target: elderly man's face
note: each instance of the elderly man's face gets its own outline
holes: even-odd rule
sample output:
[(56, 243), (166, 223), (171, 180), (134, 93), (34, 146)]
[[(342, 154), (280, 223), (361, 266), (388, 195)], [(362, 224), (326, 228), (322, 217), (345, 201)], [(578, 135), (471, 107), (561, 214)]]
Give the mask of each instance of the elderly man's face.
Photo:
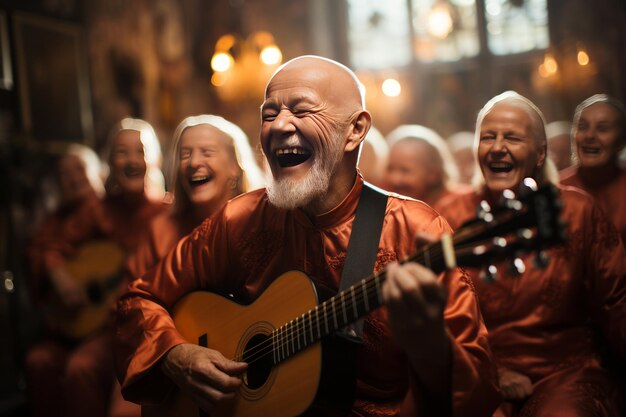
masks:
[(494, 192), (500, 192), (506, 189), (511, 189), (515, 190), (525, 177), (535, 177), (539, 166), (543, 164), (545, 157), (545, 152), (536, 139), (532, 129), (532, 121), (529, 115), (521, 108), (505, 103), (495, 104), (492, 109), (484, 118), (480, 127), (480, 139), (477, 156), (488, 189)]
[(314, 66), (308, 68), (300, 65), (293, 68), (287, 67), (273, 77), (267, 89), (266, 98), (262, 108), (261, 143), (274, 179), (268, 188), (268, 194), (272, 203), (283, 208), (302, 207), (314, 199), (324, 195), (336, 166), (343, 156), (344, 136), (349, 117), (336, 96), (338, 92), (332, 91), (332, 71)]

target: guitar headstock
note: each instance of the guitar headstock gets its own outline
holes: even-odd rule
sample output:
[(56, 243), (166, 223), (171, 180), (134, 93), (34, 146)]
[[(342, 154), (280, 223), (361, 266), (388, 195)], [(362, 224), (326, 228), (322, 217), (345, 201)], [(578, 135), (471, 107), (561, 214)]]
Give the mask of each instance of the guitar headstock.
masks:
[(503, 193), (500, 204), (496, 207), (490, 207), (486, 200), (479, 204), (477, 218), (465, 224), (457, 230), (453, 238), (457, 264), (461, 266), (481, 268), (486, 267), (482, 274), (486, 281), (494, 280), (498, 273), (495, 264), (507, 259), (511, 260), (507, 273), (514, 275), (524, 273), (526, 266), (519, 256), (533, 251), (535, 266), (546, 267), (548, 260), (544, 250), (550, 247), (564, 243), (566, 227), (560, 218), (562, 207), (558, 190), (554, 185), (548, 184), (538, 187), (534, 180), (526, 178), (517, 194), (507, 190)]

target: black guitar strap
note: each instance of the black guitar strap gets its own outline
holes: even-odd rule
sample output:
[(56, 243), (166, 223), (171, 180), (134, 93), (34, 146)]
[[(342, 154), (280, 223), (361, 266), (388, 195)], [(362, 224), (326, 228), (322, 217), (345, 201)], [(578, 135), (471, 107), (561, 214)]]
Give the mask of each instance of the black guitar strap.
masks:
[[(339, 292), (346, 289), (372, 274), (374, 270), (388, 197), (385, 193), (368, 183), (364, 182), (356, 211), (339, 288)], [(353, 327), (354, 333), (349, 331), (348, 335), (361, 339), (363, 324), (360, 319)]]
[[(363, 327), (362, 320), (335, 334), (323, 339), (321, 379), (316, 398), (312, 406), (300, 417), (335, 416), (349, 416), (355, 398), (357, 374), (357, 368), (356, 359), (362, 343)], [(339, 290), (343, 290), (372, 274), (375, 264), (383, 223), (387, 200), (387, 195), (365, 182), (358, 203), (340, 283)]]

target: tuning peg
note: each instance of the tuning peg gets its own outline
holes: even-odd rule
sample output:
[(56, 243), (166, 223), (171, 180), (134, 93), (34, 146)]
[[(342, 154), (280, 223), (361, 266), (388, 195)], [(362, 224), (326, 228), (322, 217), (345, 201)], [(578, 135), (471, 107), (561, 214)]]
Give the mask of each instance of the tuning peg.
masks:
[(518, 229), (517, 235), (519, 238), (525, 241), (529, 241), (532, 240), (533, 236), (533, 233), (531, 229), (527, 228), (523, 228), (519, 230)]
[(514, 192), (509, 189), (505, 189), (502, 193), (499, 204), (503, 207), (517, 211), (519, 211), (523, 208), (523, 204), (517, 198)]
[(482, 200), (479, 204), (478, 208), (477, 209), (477, 218), (482, 220), (488, 223), (492, 221), (493, 219), (493, 215), (491, 212), (491, 207), (487, 201), (486, 200)]
[(481, 280), (486, 283), (492, 283), (496, 281), (498, 276), (498, 271), (496, 266), (494, 265), (489, 265), (486, 269), (481, 271), (480, 276)]
[(521, 258), (517, 257), (510, 263), (507, 273), (508, 272), (509, 277), (510, 276), (516, 277), (522, 274), (526, 271), (526, 267), (524, 262)]
[(538, 251), (535, 255), (533, 259), (533, 262), (534, 266), (540, 269), (544, 269), (548, 266), (549, 262), (549, 258), (547, 254), (543, 251)]
[(538, 189), (538, 185), (534, 178), (529, 177), (525, 177), (520, 187), (520, 192), (529, 192), (527, 191), (536, 192)]

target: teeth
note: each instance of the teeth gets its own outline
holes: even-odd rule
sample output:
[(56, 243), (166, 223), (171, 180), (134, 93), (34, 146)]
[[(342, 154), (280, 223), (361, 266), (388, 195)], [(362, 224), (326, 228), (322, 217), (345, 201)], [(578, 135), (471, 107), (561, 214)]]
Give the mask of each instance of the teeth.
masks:
[(583, 151), (587, 153), (599, 153), (600, 151), (601, 150), (597, 148), (583, 147)]
[(191, 178), (191, 181), (203, 181), (209, 178), (205, 176), (201, 176), (203, 177), (195, 177)]
[(278, 156), (284, 155), (291, 154), (303, 155), (307, 153), (304, 149), (300, 148), (288, 148), (284, 149), (279, 149), (274, 152)]

